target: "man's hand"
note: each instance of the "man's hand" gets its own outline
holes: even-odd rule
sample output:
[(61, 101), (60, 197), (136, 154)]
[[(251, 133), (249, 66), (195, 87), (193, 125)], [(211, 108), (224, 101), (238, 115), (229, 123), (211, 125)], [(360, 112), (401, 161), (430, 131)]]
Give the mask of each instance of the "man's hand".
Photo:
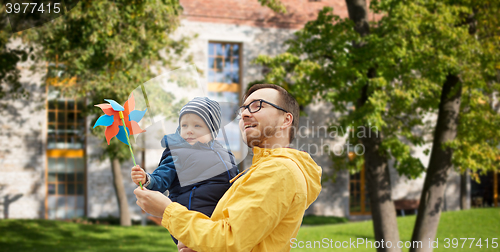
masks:
[(137, 199), (136, 203), (146, 212), (154, 216), (162, 217), (165, 209), (172, 203), (170, 199), (161, 193), (157, 191), (152, 191), (145, 188), (142, 189), (139, 187), (134, 190), (134, 194), (135, 194)]
[(138, 165), (137, 165), (133, 167), (131, 173), (131, 177), (133, 181), (138, 186), (140, 181), (143, 184), (147, 183), (146, 182), (146, 174), (144, 170)]
[(189, 248), (184, 248), (178, 251), (181, 252), (197, 252)]
[(182, 242), (178, 241), (177, 248), (178, 246), (178, 252), (197, 252), (189, 248), (184, 244)]

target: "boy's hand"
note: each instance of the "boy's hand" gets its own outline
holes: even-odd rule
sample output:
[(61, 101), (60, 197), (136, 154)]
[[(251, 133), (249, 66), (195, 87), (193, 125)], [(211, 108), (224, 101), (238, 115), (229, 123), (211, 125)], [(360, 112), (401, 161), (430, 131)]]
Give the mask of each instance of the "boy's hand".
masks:
[(131, 177), (133, 181), (138, 186), (140, 181), (143, 184), (147, 183), (146, 182), (146, 175), (145, 171), (139, 166), (137, 165), (133, 167), (131, 173)]

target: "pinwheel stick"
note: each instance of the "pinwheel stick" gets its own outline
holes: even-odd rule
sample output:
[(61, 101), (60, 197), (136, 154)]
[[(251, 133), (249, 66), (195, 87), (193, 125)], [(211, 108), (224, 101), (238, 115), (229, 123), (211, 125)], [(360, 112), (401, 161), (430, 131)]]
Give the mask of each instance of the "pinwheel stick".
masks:
[[(130, 142), (128, 131), (125, 124), (124, 117), (122, 111), (119, 111), (119, 115), (121, 120), (122, 120), (123, 126), (125, 130), (124, 130), (126, 135), (127, 141), (134, 165), (135, 167), (136, 165), (136, 163), (133, 152)], [(143, 188), (142, 183), (140, 182), (139, 183), (142, 190)]]

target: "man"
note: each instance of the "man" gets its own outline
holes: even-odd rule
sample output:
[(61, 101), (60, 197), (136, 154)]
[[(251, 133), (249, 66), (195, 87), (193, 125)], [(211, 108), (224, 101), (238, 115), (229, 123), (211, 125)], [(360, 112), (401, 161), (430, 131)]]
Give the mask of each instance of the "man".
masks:
[(148, 213), (157, 216), (163, 216), (162, 225), (168, 229), (172, 235), (192, 250), (205, 252), (214, 251), (232, 251), (236, 252), (251, 251), (291, 251), (290, 240), (297, 235), (305, 209), (317, 198), (321, 188), (321, 169), (312, 159), (308, 153), (288, 148), (295, 135), (295, 130), (298, 126), (299, 110), (297, 102), (287, 91), (277, 85), (267, 84), (258, 84), (251, 87), (246, 94), (244, 103), (238, 111), (240, 118), (239, 124), (243, 139), (247, 145), (253, 149), (252, 166), (233, 180), (233, 184), (220, 200), (210, 218), (198, 212), (188, 210), (180, 204), (174, 203), (160, 193), (136, 188), (137, 204)]

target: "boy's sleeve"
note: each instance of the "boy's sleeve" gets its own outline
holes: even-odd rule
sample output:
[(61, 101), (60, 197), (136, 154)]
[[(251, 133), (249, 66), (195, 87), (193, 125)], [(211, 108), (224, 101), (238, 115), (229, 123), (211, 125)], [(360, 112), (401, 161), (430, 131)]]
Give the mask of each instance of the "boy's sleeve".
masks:
[(169, 150), (165, 150), (169, 153), (164, 153), (163, 158), (160, 163), (157, 169), (152, 173), (148, 175), (148, 181), (146, 187), (147, 189), (162, 192), (162, 193), (169, 189), (176, 176), (177, 176), (175, 167), (175, 163), (177, 160), (177, 158), (172, 156)]

